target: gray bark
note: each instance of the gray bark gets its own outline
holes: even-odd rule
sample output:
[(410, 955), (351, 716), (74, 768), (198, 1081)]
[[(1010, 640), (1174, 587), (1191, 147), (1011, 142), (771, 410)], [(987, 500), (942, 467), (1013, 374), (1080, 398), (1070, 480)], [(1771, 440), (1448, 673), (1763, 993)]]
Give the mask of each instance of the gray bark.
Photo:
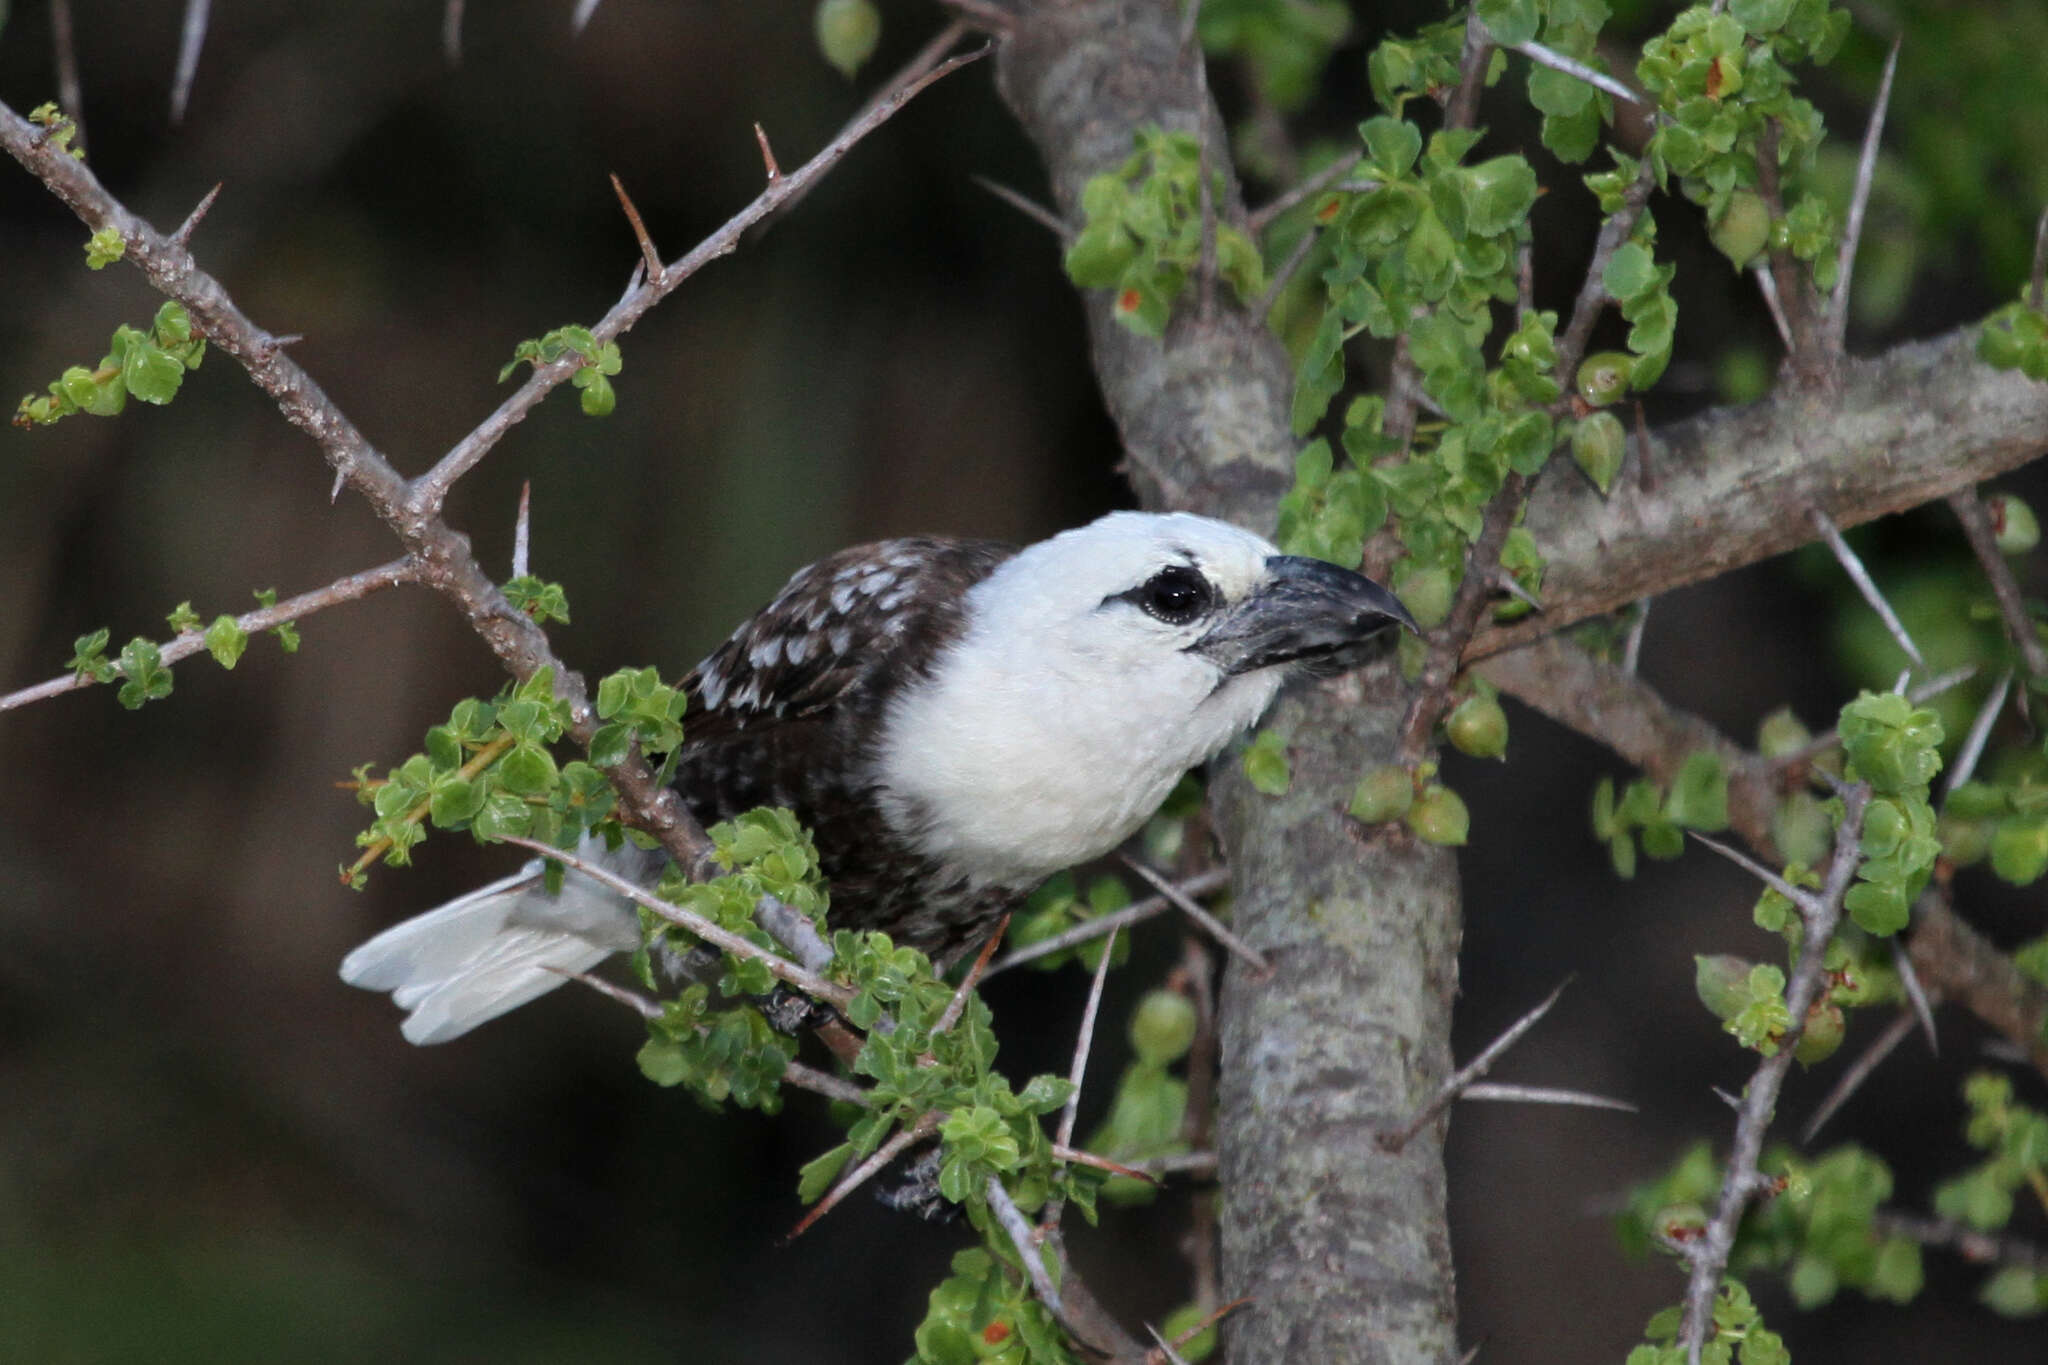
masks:
[[(1222, 1083), (1218, 1124), (1224, 1296), (1254, 1299), (1226, 1328), (1232, 1362), (1441, 1362), (1457, 1358), (1440, 1123), (1392, 1157), (1373, 1144), (1377, 1129), (1400, 1126), (1445, 1077), (1460, 920), (1455, 867), (1449, 854), (1396, 834), (1367, 834), (1342, 812), (1359, 772), (1390, 759), (1407, 694), (1391, 665), (1286, 697), (1269, 722), (1292, 737), (1293, 787), (1280, 799), (1257, 794), (1227, 758), (1211, 777), (1211, 799), (1235, 878), (1234, 925), (1276, 968), (1265, 980), (1229, 966), (1220, 1017)], [(1146, 504), (1194, 509), (1269, 531), (1292, 474), (1291, 367), (1281, 346), (1257, 319), (1222, 301), (1207, 320), (1194, 317), (1192, 289), (1164, 343), (1133, 335), (1114, 321), (1106, 296), (1087, 299), (1095, 368), (1129, 456), (1129, 474)], [(1226, 137), (1179, 44), (1179, 9), (1163, 0), (1030, 6), (1000, 55), (1000, 88), (1047, 161), (1061, 213), (1073, 221), (1085, 181), (1129, 157), (1133, 128), (1208, 129), (1211, 162), (1229, 175)], [(1241, 211), (1233, 178), (1219, 213)]]

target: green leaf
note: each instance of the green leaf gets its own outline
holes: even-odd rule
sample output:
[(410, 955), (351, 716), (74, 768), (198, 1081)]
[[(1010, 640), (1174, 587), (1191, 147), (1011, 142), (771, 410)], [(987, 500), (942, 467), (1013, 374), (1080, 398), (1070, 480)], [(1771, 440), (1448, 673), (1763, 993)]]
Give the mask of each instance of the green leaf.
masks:
[(1360, 128), (1360, 135), (1368, 150), (1367, 167), (1379, 179), (1390, 182), (1403, 179), (1413, 167), (1422, 149), (1422, 137), (1415, 125), (1404, 120), (1382, 115), (1366, 121)]
[(159, 405), (170, 403), (180, 388), (186, 369), (184, 363), (151, 341), (138, 337), (128, 347), (121, 363), (121, 375), (128, 392), (141, 401)]
[(1786, 24), (1793, 7), (1793, 0), (1732, 0), (1727, 12), (1752, 35), (1765, 36), (1775, 32)]
[(1542, 15), (1536, 0), (1478, 0), (1476, 7), (1479, 16), (1500, 46), (1511, 47), (1534, 40), (1539, 29)]
[(1603, 273), (1603, 282), (1610, 295), (1619, 300), (1626, 301), (1657, 285), (1657, 272), (1654, 260), (1649, 250), (1636, 241), (1622, 243), (1610, 259)]
[(1687, 756), (1666, 800), (1664, 813), (1674, 824), (1706, 832), (1718, 832), (1728, 828), (1728, 775), (1719, 758), (1710, 752), (1697, 751)]
[(804, 1165), (800, 1170), (799, 1199), (806, 1204), (814, 1203), (829, 1190), (853, 1153), (851, 1143), (842, 1143)]
[(118, 671), (125, 680), (117, 691), (117, 699), (123, 707), (132, 710), (138, 709), (148, 701), (169, 696), (173, 686), (172, 673), (162, 665), (160, 651), (154, 643), (143, 637), (137, 637), (125, 645), (120, 655)]
[(222, 613), (207, 629), (204, 638), (207, 650), (222, 668), (232, 670), (247, 647), (248, 637), (233, 617)]
[(514, 746), (496, 766), (499, 780), (507, 791), (519, 795), (535, 795), (543, 793), (553, 786), (558, 773), (553, 758), (535, 743), (523, 742)]

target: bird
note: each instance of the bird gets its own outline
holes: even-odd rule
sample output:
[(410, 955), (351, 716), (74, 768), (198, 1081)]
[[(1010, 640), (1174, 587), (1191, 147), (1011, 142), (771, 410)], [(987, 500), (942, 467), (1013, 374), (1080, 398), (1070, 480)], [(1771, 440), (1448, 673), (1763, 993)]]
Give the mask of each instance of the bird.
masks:
[[(765, 806), (789, 808), (812, 832), (829, 892), (828, 927), (882, 931), (943, 963), (957, 959), (1052, 873), (1110, 852), (1140, 828), (1179, 781), (1257, 721), (1290, 674), (1339, 672), (1363, 662), (1387, 627), (1418, 628), (1395, 594), (1363, 574), (1317, 559), (1286, 554), (1255, 533), (1204, 515), (1118, 511), (1022, 549), (991, 541), (920, 536), (855, 545), (805, 567), (683, 679), (687, 707), (672, 785), (704, 826)], [(413, 1044), (447, 1042), (641, 942), (631, 901), (573, 872), (550, 894), (537, 864), (386, 930), (346, 955), (340, 976), (351, 985), (392, 994)], [(629, 844), (601, 857), (618, 874), (651, 886), (666, 860)]]

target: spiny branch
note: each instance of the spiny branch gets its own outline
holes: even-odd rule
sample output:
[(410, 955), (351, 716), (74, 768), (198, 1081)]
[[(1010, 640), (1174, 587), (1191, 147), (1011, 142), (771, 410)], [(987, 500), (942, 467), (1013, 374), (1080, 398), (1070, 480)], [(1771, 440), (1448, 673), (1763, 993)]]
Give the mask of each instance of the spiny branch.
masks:
[[(411, 556), (359, 573), (268, 607), (259, 608), (235, 618), (235, 624), (245, 635), (253, 635), (393, 586), (418, 581), (419, 568)], [(96, 680), (87, 674), (71, 674), (0, 696), (0, 713), (95, 684)], [(207, 649), (203, 630), (185, 631), (160, 647), (160, 660), (166, 667)]]

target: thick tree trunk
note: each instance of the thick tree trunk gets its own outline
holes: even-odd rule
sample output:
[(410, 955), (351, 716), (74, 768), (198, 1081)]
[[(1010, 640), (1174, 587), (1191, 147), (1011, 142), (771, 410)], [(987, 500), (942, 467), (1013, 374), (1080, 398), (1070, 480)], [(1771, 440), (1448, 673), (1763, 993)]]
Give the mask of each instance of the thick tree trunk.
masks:
[[(1392, 1157), (1374, 1145), (1376, 1130), (1401, 1125), (1446, 1075), (1460, 913), (1452, 858), (1397, 834), (1367, 834), (1342, 812), (1360, 771), (1390, 758), (1407, 693), (1389, 664), (1287, 697), (1269, 722), (1290, 737), (1293, 787), (1279, 799), (1253, 792), (1234, 761), (1221, 762), (1210, 787), (1236, 887), (1234, 925), (1275, 967), (1263, 980), (1233, 962), (1224, 988), (1218, 1142), (1224, 1191), (1220, 1215), (1226, 1296), (1253, 1299), (1228, 1330), (1228, 1358), (1239, 1365), (1313, 1361), (1442, 1363), (1456, 1358), (1452, 1275), (1445, 1219), (1441, 1124)], [(1288, 357), (1263, 324), (1222, 299), (1206, 320), (1185, 304), (1164, 342), (1134, 336), (1114, 321), (1106, 295), (1087, 300), (1096, 369), (1128, 453), (1131, 476), (1146, 504), (1203, 511), (1270, 532), (1293, 468)], [(1127, 159), (1138, 126), (1208, 131), (1209, 158), (1231, 180), (1221, 214), (1240, 211), (1223, 131), (1180, 41), (1180, 9), (1166, 0), (1028, 6), (999, 60), (1003, 93), (1046, 159), (1062, 214), (1074, 221), (1085, 180)]]

